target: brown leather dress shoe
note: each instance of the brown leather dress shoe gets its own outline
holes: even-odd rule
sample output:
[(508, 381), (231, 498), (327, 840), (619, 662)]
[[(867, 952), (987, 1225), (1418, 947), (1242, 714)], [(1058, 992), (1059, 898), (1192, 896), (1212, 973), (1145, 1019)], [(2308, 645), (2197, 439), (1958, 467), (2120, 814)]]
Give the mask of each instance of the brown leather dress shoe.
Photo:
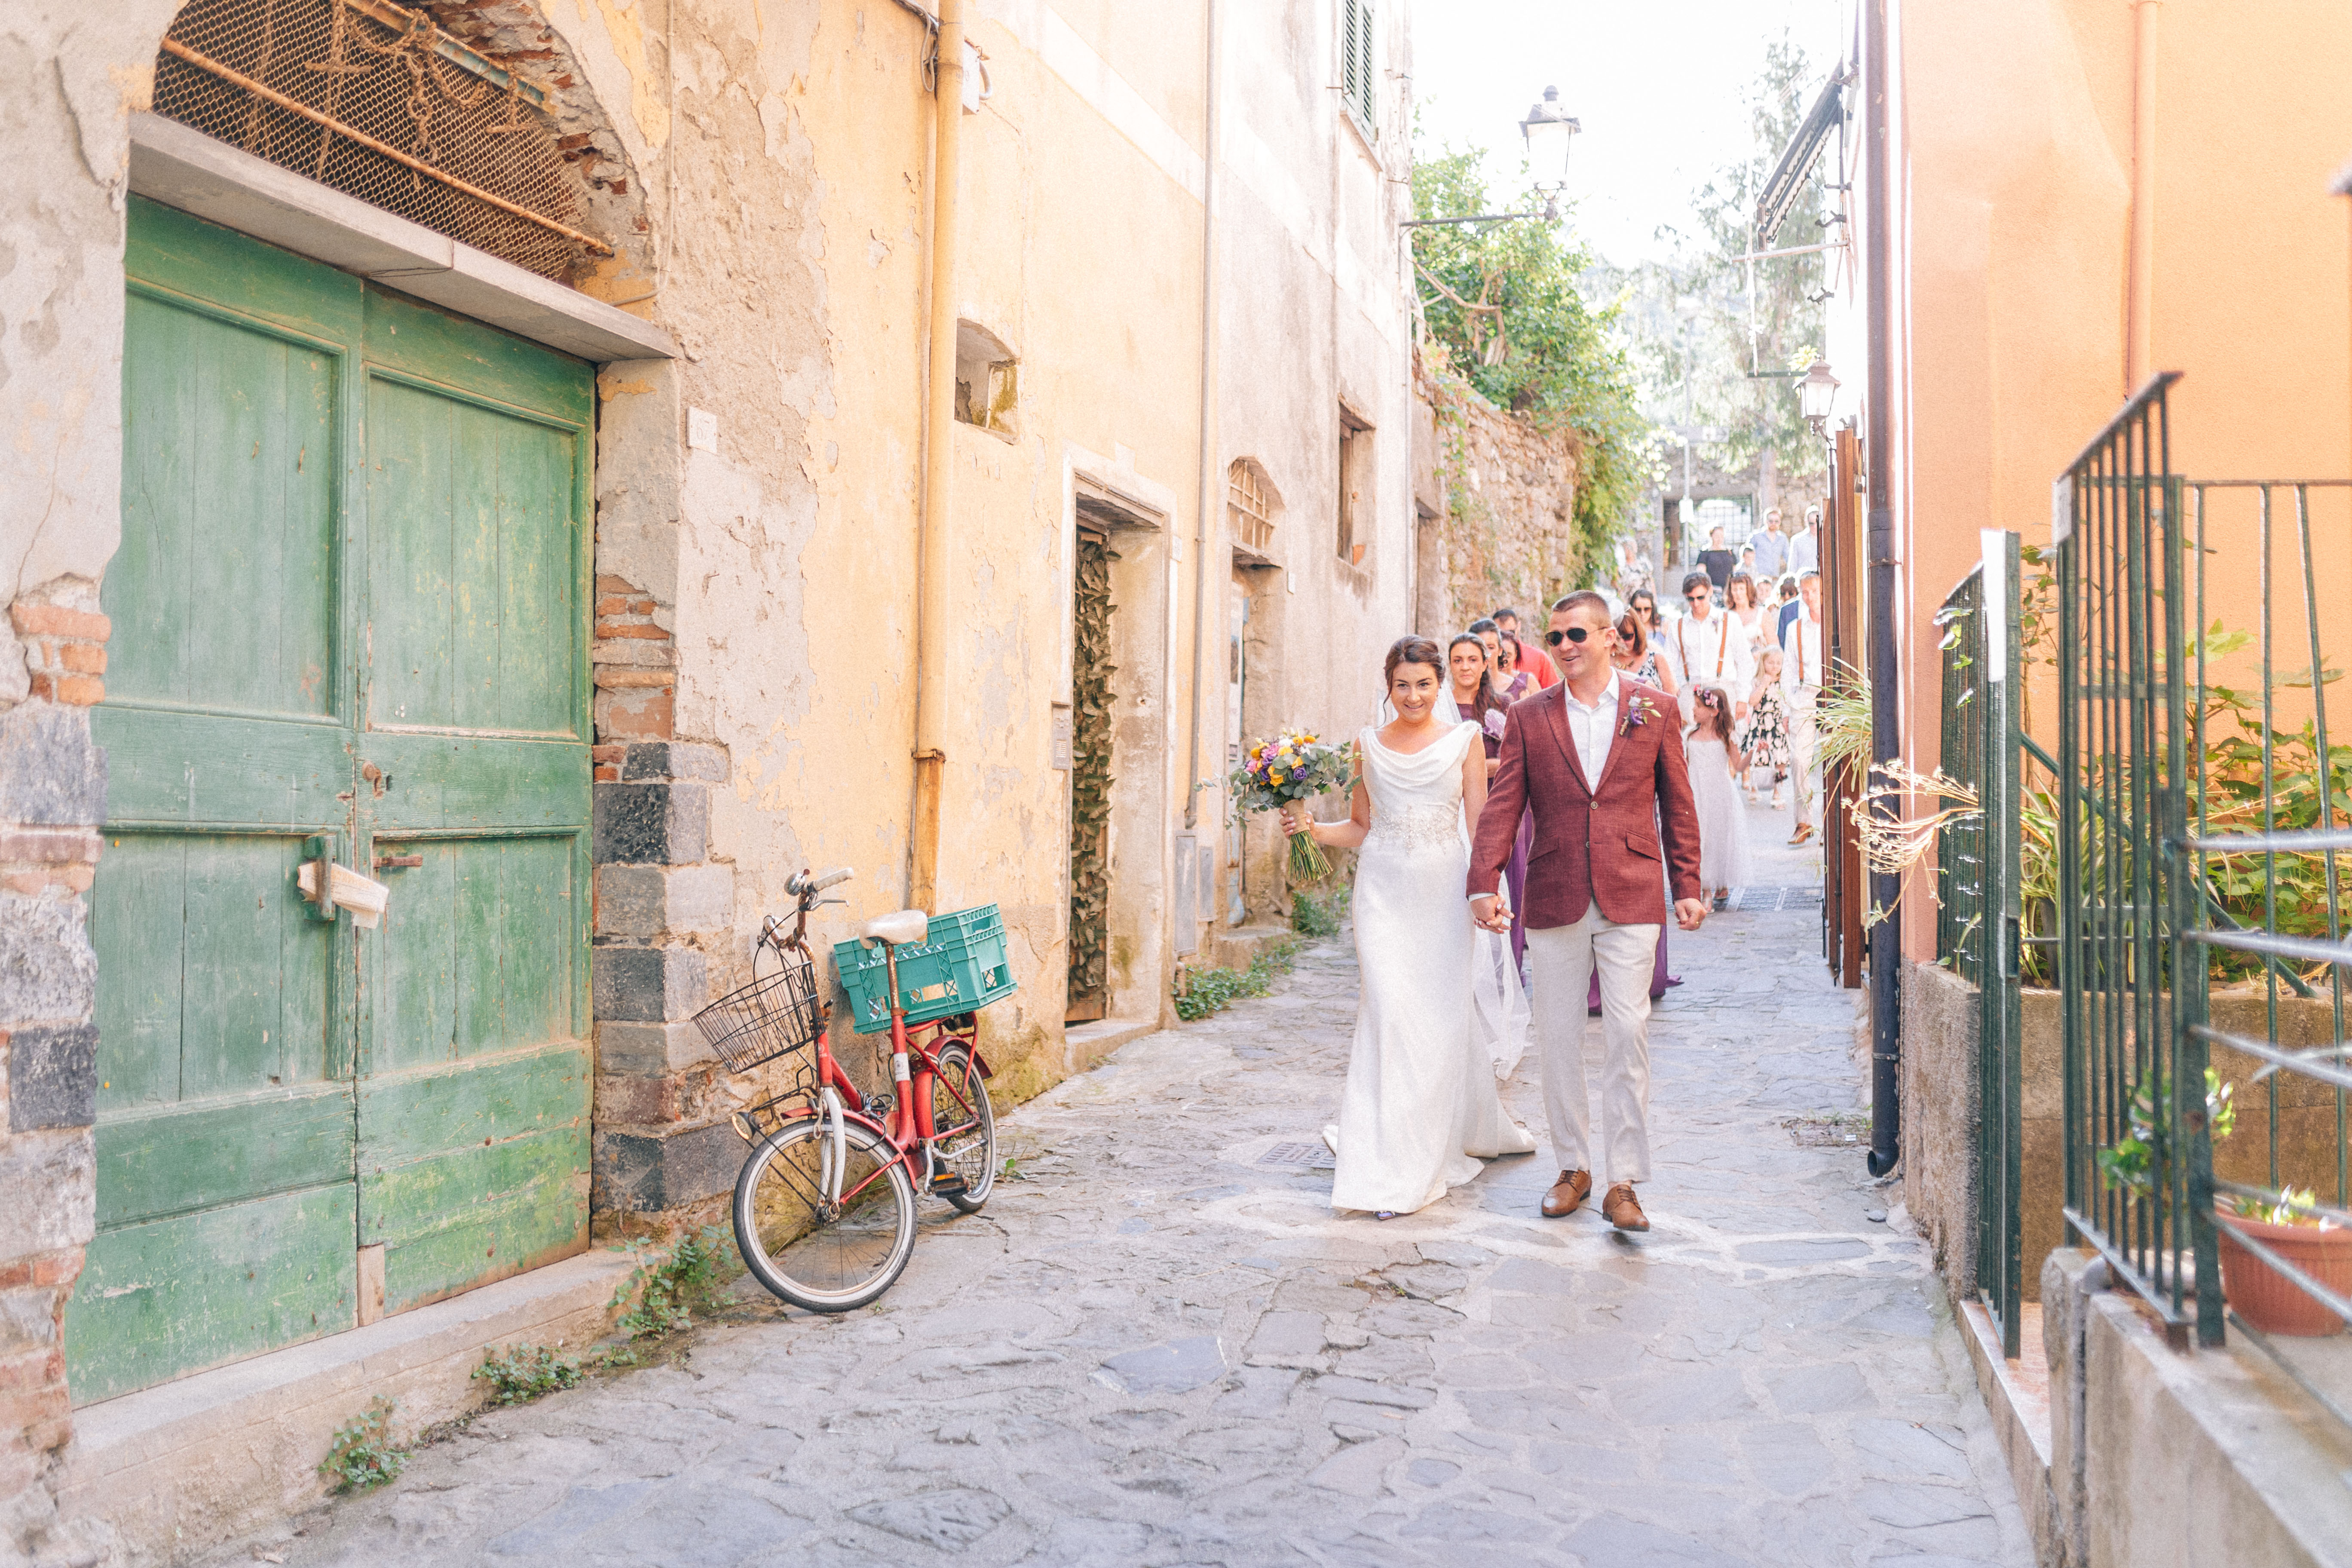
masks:
[(1547, 1218), (1567, 1217), (1580, 1207), (1591, 1192), (1591, 1179), (1588, 1171), (1561, 1171), (1556, 1184), (1549, 1190), (1540, 1205), (1540, 1213)]
[(1612, 1226), (1622, 1231), (1645, 1231), (1651, 1227), (1635, 1197), (1633, 1184), (1626, 1183), (1619, 1183), (1612, 1186), (1605, 1194), (1602, 1208), (1604, 1215)]

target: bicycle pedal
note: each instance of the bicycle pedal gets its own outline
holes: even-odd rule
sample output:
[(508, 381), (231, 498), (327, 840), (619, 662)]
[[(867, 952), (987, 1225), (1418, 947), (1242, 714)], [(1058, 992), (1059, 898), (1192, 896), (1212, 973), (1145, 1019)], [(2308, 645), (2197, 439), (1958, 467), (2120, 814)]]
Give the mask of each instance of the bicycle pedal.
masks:
[(940, 1196), (960, 1195), (968, 1190), (968, 1182), (961, 1174), (946, 1173), (934, 1176), (929, 1183), (928, 1190), (931, 1194)]

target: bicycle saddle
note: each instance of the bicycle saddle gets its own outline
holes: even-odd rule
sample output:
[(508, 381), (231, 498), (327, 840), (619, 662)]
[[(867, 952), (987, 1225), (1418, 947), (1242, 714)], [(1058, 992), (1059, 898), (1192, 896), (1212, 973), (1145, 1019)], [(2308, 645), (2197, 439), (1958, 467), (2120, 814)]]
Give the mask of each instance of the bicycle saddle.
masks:
[(920, 909), (909, 909), (868, 920), (860, 929), (860, 940), (885, 942), (894, 946), (919, 942), (927, 938), (929, 915)]

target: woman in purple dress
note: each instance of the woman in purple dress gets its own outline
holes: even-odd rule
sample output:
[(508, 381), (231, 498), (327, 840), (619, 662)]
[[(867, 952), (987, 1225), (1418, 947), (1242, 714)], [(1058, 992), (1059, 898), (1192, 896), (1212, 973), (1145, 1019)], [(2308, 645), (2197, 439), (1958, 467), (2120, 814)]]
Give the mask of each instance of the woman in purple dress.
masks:
[(1488, 617), (1475, 621), (1467, 629), (1485, 647), (1495, 693), (1505, 708), (1536, 689), (1533, 675), (1514, 666), (1519, 645), (1501, 632), (1498, 623)]
[[(1507, 693), (1498, 690), (1496, 659), (1500, 633), (1494, 621), (1482, 619), (1454, 638), (1448, 649), (1451, 692), (1462, 720), (1480, 723), (1484, 729), (1489, 778), (1497, 767), (1508, 703), (1527, 692), (1532, 678), (1518, 671), (1515, 688)], [(1522, 973), (1526, 942), (1524, 921), (1517, 910), (1532, 842), (1532, 812), (1524, 812), (1510, 859), (1504, 871), (1515, 902), (1510, 941), (1514, 973)]]

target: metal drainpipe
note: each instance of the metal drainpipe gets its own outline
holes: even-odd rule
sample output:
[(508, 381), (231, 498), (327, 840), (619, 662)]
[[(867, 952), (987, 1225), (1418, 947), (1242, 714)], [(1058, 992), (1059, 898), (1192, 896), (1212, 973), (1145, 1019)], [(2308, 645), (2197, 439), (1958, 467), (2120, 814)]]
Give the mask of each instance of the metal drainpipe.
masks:
[(2158, 0), (2137, 0), (2134, 8), (2135, 59), (2129, 258), (2124, 395), (2127, 397), (2153, 373), (2152, 331), (2153, 260), (2155, 232), (2155, 122)]
[(953, 405), (957, 350), (956, 224), (963, 77), (964, 0), (940, 0), (936, 44), (928, 382), (925, 426), (925, 469), (920, 531), (914, 797), (911, 827), (910, 907), (932, 910), (937, 898), (940, 810), (948, 710), (947, 643), (951, 616)]
[[(1867, 658), (1872, 691), (1872, 757), (1876, 764), (1899, 755), (1898, 655), (1895, 624), (1895, 552), (1888, 479), (1894, 460), (1892, 430), (1891, 216), (1888, 96), (1890, 67), (1885, 11), (1890, 0), (1864, 0), (1865, 153), (1868, 204), (1865, 225), (1867, 331), (1869, 338), (1865, 455), (1869, 606)], [(1899, 984), (1900, 925), (1891, 913), (1873, 927), (1867, 942), (1872, 1034), (1872, 1134), (1866, 1167), (1874, 1177), (1889, 1174), (1899, 1158)], [(1899, 880), (1891, 874), (1873, 873), (1869, 892), (1874, 906), (1892, 912), (1899, 898)]]
[[(1202, 734), (1207, 722), (1204, 688), (1213, 511), (1219, 489), (1219, 438), (1216, 420), (1219, 327), (1218, 212), (1220, 79), (1218, 0), (1208, 0), (1206, 14), (1205, 104), (1200, 426), (1199, 430), (1199, 485), (1196, 522), (1196, 574), (1192, 676), (1192, 716), (1184, 827), (1189, 832), (1197, 827), (1200, 795), (1205, 782), (1202, 776)], [(1211, 908), (1211, 889), (1199, 888), (1197, 914)]]

